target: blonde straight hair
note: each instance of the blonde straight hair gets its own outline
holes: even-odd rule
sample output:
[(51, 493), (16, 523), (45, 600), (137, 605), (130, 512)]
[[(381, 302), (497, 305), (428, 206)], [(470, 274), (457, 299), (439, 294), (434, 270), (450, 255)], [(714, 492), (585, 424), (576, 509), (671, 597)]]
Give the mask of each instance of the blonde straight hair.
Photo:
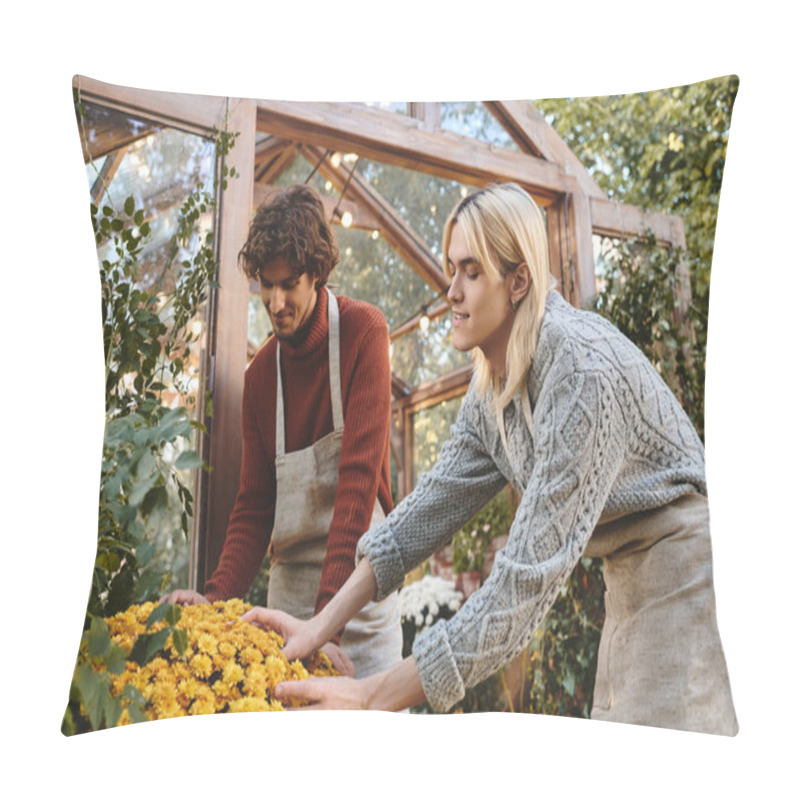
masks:
[[(507, 349), (505, 378), (492, 374), (489, 362), (478, 347), (472, 350), (478, 392), (481, 396), (492, 386), (494, 403), (503, 436), (502, 412), (519, 390), (527, 401), (526, 375), (533, 362), (548, 292), (556, 285), (550, 273), (546, 226), (543, 212), (526, 192), (515, 183), (491, 184), (464, 198), (451, 213), (445, 224), (443, 238), (444, 269), (448, 277), (453, 278), (447, 257), (453, 225), (458, 222), (463, 232), (471, 255), (478, 260), (488, 275), (501, 282), (524, 261), (532, 278), (529, 290), (517, 306)], [(529, 402), (524, 402), (522, 408), (531, 427)]]

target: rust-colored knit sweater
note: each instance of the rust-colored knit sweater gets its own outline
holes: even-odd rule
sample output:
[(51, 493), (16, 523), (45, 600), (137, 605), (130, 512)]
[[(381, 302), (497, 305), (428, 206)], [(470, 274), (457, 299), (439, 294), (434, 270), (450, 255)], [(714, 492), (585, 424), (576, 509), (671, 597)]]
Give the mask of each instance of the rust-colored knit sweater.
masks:
[[(381, 311), (363, 302), (340, 296), (340, 361), (344, 415), (344, 429), (338, 487), (315, 611), (320, 611), (353, 572), (356, 543), (369, 526), (376, 495), (386, 514), (391, 510), (390, 466), (391, 382), (388, 329)], [(276, 488), (275, 466), (277, 342), (274, 336), (261, 348), (246, 371), (242, 405), (243, 427), (243, 449), (239, 489), (218, 566), (204, 588), (205, 596), (212, 601), (247, 594), (266, 552), (273, 526)], [(291, 452), (309, 446), (333, 430), (328, 353), (328, 294), (321, 289), (311, 319), (296, 341), (281, 343), (281, 358), (285, 405), (286, 452)]]

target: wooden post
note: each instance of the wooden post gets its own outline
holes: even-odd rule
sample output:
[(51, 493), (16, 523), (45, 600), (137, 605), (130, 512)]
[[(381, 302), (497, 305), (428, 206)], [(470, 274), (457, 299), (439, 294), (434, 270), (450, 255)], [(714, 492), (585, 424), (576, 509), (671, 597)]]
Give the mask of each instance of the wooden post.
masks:
[(568, 210), (566, 206), (566, 195), (547, 207), (547, 226), (550, 267), (550, 271), (558, 283), (558, 290), (566, 300), (573, 303), (573, 285), (571, 252), (568, 235)]
[(591, 306), (596, 293), (595, 265), (592, 232), (591, 208), (589, 198), (581, 192), (576, 192), (571, 196), (569, 224), (572, 232), (573, 253), (575, 262), (575, 270), (576, 286), (574, 290), (574, 302), (578, 307), (585, 308)]
[(211, 474), (203, 477), (190, 562), (190, 587), (200, 590), (215, 568), (224, 542), (228, 521), (237, 493), (242, 451), (241, 405), (247, 356), (247, 328), (249, 285), (238, 266), (238, 253), (246, 238), (252, 214), (256, 111), (255, 103), (245, 99), (229, 99), (228, 130), (240, 132), (234, 147), (225, 160), (226, 166), (235, 168), (238, 177), (230, 179), (221, 199), (218, 242), (220, 263), (219, 280), (211, 332), (211, 354), (208, 379), (213, 401), (213, 417), (205, 423), (211, 427), (204, 457), (211, 467)]

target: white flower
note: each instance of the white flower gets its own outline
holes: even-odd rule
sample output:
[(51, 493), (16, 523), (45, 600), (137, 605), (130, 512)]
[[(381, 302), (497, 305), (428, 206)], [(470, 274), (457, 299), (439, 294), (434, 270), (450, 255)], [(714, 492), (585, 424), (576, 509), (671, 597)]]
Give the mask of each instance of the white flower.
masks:
[(454, 612), (459, 608), (463, 599), (463, 595), (455, 589), (455, 581), (447, 580), (439, 576), (427, 575), (421, 579), (403, 587), (399, 594), (399, 605), (402, 618), (406, 620), (413, 620), (418, 630), (422, 630), (433, 623), (444, 608)]

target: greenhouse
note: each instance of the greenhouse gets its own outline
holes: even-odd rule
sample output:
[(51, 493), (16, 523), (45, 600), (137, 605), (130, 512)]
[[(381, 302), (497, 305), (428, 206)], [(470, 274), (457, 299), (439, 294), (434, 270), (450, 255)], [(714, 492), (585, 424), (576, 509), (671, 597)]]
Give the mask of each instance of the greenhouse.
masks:
[[(238, 490), (242, 448), (242, 397), (247, 366), (273, 334), (258, 282), (245, 278), (238, 258), (255, 210), (284, 186), (304, 183), (317, 189), (339, 244), (339, 262), (329, 281), (334, 294), (365, 301), (379, 309), (388, 323), (391, 367), (391, 488), (395, 506), (435, 464), (474, 373), (471, 355), (455, 348), (442, 247), (444, 224), (454, 206), (473, 191), (490, 184), (514, 182), (544, 211), (550, 271), (563, 298), (576, 308), (605, 311), (628, 336), (627, 324), (646, 325), (640, 345), (688, 412), (702, 406), (703, 325), (694, 310), (703, 285), (696, 273), (697, 247), (689, 243), (683, 214), (631, 202), (601, 187), (603, 173), (617, 167), (597, 160), (591, 172), (553, 126), (559, 115), (546, 102), (518, 101), (416, 103), (312, 103), (164, 93), (111, 85), (77, 75), (73, 87), (103, 280), (108, 414), (101, 493), (101, 538), (105, 513), (111, 530), (127, 514), (135, 526), (139, 576), (150, 573), (138, 594), (126, 590), (125, 599), (143, 603), (176, 586), (201, 590), (218, 565)], [(581, 558), (571, 580), (578, 623), (563, 616), (548, 630), (555, 638), (576, 623), (587, 642), (582, 664), (558, 672), (530, 668), (547, 637), (535, 641), (502, 675), (493, 700), (486, 685), (464, 710), (504, 707), (588, 716), (593, 662), (603, 619), (599, 562)], [(454, 613), (453, 591), (466, 599), (486, 578), (507, 536), (520, 494), (511, 487), (502, 490), (452, 541), (406, 579), (406, 585), (443, 579), (440, 619)], [(98, 548), (97, 589), (105, 604), (89, 610), (107, 616), (125, 609), (107, 601), (120, 589), (124, 560), (112, 545)], [(150, 392), (137, 414), (157, 413), (160, 440), (153, 439), (122, 411)], [(417, 630), (433, 621), (432, 600), (421, 599), (415, 627), (410, 610), (403, 620)], [(132, 441), (150, 449), (151, 455), (125, 468)], [(649, 307), (640, 313), (623, 303), (626, 286)], [(684, 145), (666, 136), (664, 166)], [(254, 587), (249, 599), (258, 606), (266, 600), (264, 587)], [(654, 273), (669, 277), (657, 293), (648, 283)], [(533, 690), (547, 700), (538, 710), (529, 708)], [(121, 486), (128, 500), (124, 513), (115, 505)], [(133, 272), (118, 267), (127, 259), (136, 264)], [(706, 89), (716, 99), (725, 87)], [(724, 157), (724, 135), (715, 144)], [(259, 575), (267, 581), (268, 560)], [(692, 417), (702, 437), (702, 420)]]

